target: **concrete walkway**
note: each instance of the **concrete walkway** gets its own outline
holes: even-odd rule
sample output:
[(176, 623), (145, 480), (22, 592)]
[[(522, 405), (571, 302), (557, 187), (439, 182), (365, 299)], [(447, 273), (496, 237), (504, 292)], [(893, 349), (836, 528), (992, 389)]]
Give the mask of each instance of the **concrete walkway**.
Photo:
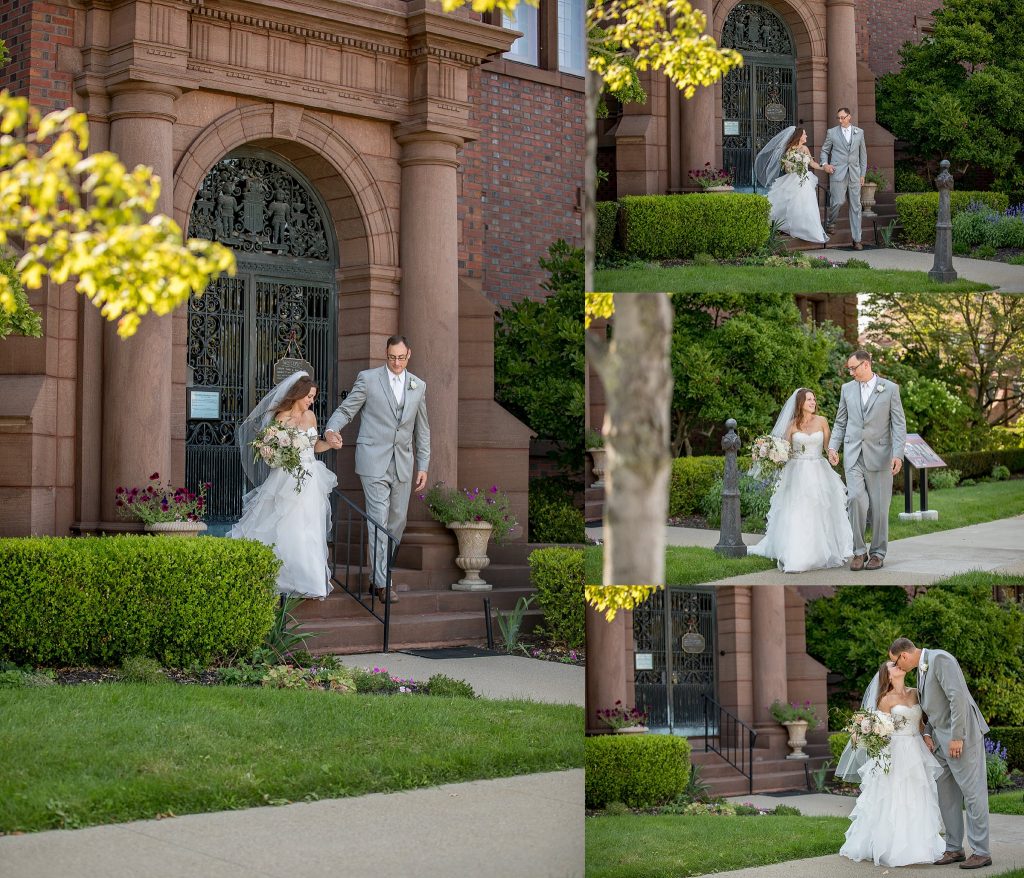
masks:
[[(755, 584), (810, 585), (926, 585), (959, 573), (975, 570), (1024, 575), (1024, 515), (1000, 520), (891, 541), (883, 569), (876, 571), (851, 572), (847, 567), (787, 574), (775, 569), (717, 580), (715, 585), (751, 585)], [(667, 527), (668, 545), (714, 547), (719, 538), (719, 530)], [(762, 539), (761, 534), (743, 534), (745, 545), (754, 545)], [(601, 540), (602, 527), (587, 528), (588, 536)]]
[[(928, 878), (961, 876), (970, 874), (952, 866), (940, 870), (929, 864), (894, 869), (875, 865), (870, 862), (853, 862), (835, 854), (829, 856), (810, 858), (725, 872), (716, 873), (715, 878), (866, 878), (884, 875), (902, 878)], [(992, 878), (1016, 868), (1024, 868), (1024, 817), (993, 814), (990, 818), (990, 833), (992, 849), (993, 866), (972, 873)], [(800, 796), (774, 797), (762, 795), (734, 797), (728, 801), (739, 803), (748, 802), (762, 808), (772, 808), (781, 803), (794, 806), (807, 816), (848, 816), (856, 800), (852, 797), (814, 794)]]
[[(868, 262), (872, 268), (926, 271), (931, 270), (935, 254), (895, 249), (882, 249), (868, 248), (858, 253), (849, 249), (824, 249), (807, 251), (811, 256), (828, 258), (833, 261), (844, 262), (852, 257)], [(959, 257), (953, 257), (953, 266), (959, 278), (989, 284), (1003, 292), (1024, 292), (1024, 266), (1012, 265), (1000, 262)]]
[[(582, 878), (584, 857), (584, 771), (575, 770), (469, 782), (408, 791), (103, 826), (0, 837), (0, 878), (327, 878), (478, 878), (483, 872), (490, 878)], [(491, 698), (520, 698), (549, 703), (584, 704), (585, 668), (512, 656), (432, 659), (398, 653), (339, 656), (348, 665), (386, 668), (393, 676), (424, 680), (436, 672), (469, 682), (478, 694)]]

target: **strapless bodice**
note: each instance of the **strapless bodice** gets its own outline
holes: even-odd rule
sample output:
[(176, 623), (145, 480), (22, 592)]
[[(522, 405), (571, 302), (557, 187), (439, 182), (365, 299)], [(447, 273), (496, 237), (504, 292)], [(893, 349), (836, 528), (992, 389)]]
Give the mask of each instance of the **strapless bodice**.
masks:
[(895, 705), (889, 713), (894, 717), (903, 717), (908, 721), (904, 724), (893, 733), (897, 736), (913, 736), (918, 734), (919, 727), (923, 712), (922, 707), (918, 704), (909, 706), (905, 705)]
[(813, 459), (822, 457), (824, 438), (824, 431), (818, 431), (809, 434), (800, 431), (796, 431), (791, 435), (792, 459)]

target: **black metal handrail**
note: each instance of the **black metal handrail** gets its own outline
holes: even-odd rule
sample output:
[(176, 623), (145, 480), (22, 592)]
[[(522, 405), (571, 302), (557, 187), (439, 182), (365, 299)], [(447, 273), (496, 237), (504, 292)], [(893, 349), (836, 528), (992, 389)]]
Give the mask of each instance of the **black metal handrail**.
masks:
[[(332, 516), (332, 537), (329, 541), (329, 567), (331, 580), (352, 597), (383, 625), (383, 653), (389, 652), (389, 634), (393, 568), (399, 540), (336, 487), (331, 494)], [(386, 556), (385, 600), (377, 600), (377, 589), (374, 581), (381, 545), (386, 542)], [(337, 578), (338, 569), (341, 565), (336, 556), (339, 542), (346, 547), (344, 566), (344, 582)], [(345, 541), (337, 539), (342, 521), (338, 516), (339, 506), (345, 513)], [(364, 581), (367, 570), (366, 560), (367, 550), (370, 555), (368, 600), (364, 596)], [(356, 556), (357, 563), (353, 564), (353, 548), (358, 545)], [(353, 536), (354, 522), (358, 527), (358, 534)], [(383, 604), (383, 616), (379, 611), (378, 604)], [(353, 575), (356, 581), (353, 589)]]
[[(753, 795), (753, 752), (757, 732), (731, 713), (726, 710), (709, 696), (704, 693), (705, 752), (711, 751), (717, 753), (749, 780), (749, 792)], [(716, 721), (713, 725), (710, 721), (712, 709), (717, 713)], [(747, 733), (746, 748), (742, 744), (743, 730)], [(717, 747), (711, 740), (715, 737), (719, 738)], [(713, 735), (710, 730), (713, 726), (717, 731)]]

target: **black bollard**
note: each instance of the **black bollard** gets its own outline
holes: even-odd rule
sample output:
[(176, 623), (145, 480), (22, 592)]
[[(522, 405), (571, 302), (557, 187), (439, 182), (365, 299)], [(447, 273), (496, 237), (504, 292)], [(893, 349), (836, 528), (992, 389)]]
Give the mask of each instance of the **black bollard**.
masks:
[(745, 557), (748, 551), (742, 540), (739, 485), (739, 475), (737, 455), (741, 445), (741, 440), (736, 431), (737, 421), (731, 418), (726, 421), (727, 432), (721, 441), (725, 457), (720, 539), (714, 550), (725, 557), (736, 558)]
[(955, 181), (949, 171), (950, 162), (943, 159), (940, 163), (941, 172), (936, 179), (936, 185), (939, 191), (939, 198), (936, 231), (936, 240), (933, 266), (929, 273), (929, 277), (936, 282), (948, 283), (957, 280), (957, 272), (953, 269), (952, 262), (951, 194)]

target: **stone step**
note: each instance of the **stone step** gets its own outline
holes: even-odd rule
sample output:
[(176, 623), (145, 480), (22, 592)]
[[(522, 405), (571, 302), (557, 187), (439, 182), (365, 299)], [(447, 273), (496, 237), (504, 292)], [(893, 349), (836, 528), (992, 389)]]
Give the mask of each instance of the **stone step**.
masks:
[[(398, 590), (398, 602), (392, 604), (392, 619), (401, 616), (420, 616), (433, 613), (462, 613), (477, 614), (482, 617), (485, 597), (490, 599), (492, 610), (506, 612), (513, 609), (520, 597), (528, 597), (535, 592), (531, 587), (514, 586), (496, 588), (489, 591), (473, 592), (455, 591), (447, 589)], [(296, 618), (312, 621), (335, 619), (356, 618), (366, 615), (366, 610), (350, 595), (338, 588), (324, 600), (305, 600), (295, 612)], [(364, 590), (364, 599), (369, 602), (369, 594)]]
[[(439, 590), (448, 589), (457, 579), (451, 572), (418, 570), (397, 567), (392, 570), (392, 585), (400, 592), (420, 590)], [(528, 566), (520, 564), (511, 564), (491, 563), (479, 573), (484, 580), (497, 588), (514, 587), (528, 587), (530, 583)], [(361, 580), (365, 589), (369, 586), (369, 570), (353, 564), (348, 570), (351, 589), (355, 590)], [(345, 564), (335, 564), (335, 578), (340, 582), (345, 582), (346, 568)]]

